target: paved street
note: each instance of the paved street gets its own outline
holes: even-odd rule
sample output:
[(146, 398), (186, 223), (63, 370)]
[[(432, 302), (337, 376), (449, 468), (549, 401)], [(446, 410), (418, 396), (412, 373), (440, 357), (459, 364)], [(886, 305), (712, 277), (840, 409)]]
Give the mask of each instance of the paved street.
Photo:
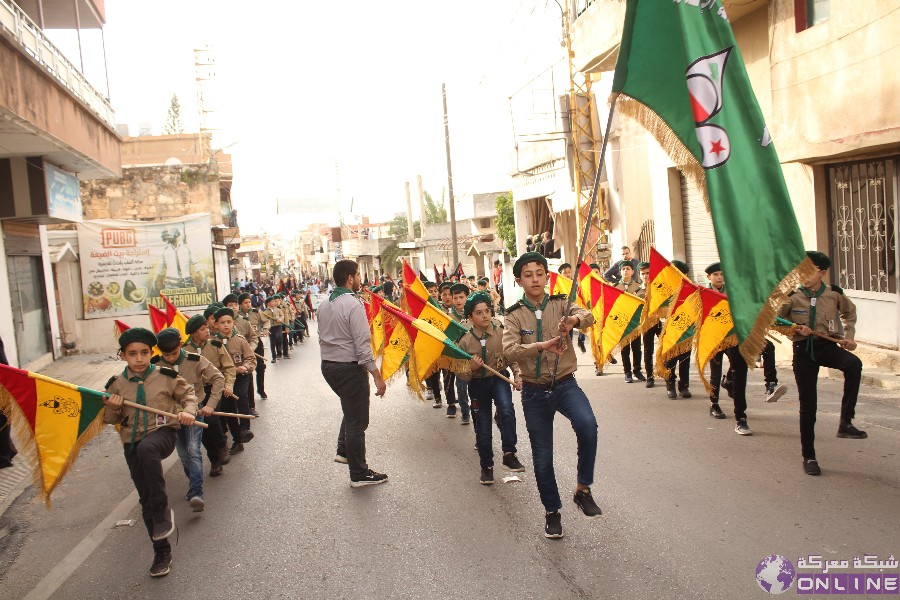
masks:
[[(900, 498), (900, 407), (888, 392), (863, 387), (856, 423), (871, 435), (864, 441), (835, 438), (840, 381), (822, 380), (817, 450), (824, 473), (819, 479), (803, 475), (801, 468), (795, 387), (787, 365), (779, 373), (792, 390), (777, 405), (763, 402), (762, 372), (751, 373), (749, 391), (751, 438), (734, 434), (732, 420), (711, 420), (698, 381), (693, 400), (667, 400), (663, 385), (652, 390), (622, 381), (620, 364), (604, 377), (595, 377), (585, 354), (578, 378), (592, 400), (600, 425), (600, 449), (594, 494), (606, 514), (592, 521), (578, 515), (570, 499), (575, 477), (575, 438), (564, 418), (556, 423), (556, 466), (564, 501), (564, 540), (543, 538), (543, 514), (531, 472), (531, 456), (517, 395), (519, 456), (528, 468), (521, 483), (501, 483), (507, 473), (499, 466), (495, 486), (480, 486), (471, 428), (410, 397), (398, 382), (391, 386), (385, 399), (373, 398), (368, 441), (370, 466), (390, 474), (389, 484), (350, 489), (346, 467), (332, 462), (340, 407), (318, 371), (318, 349), (314, 338), (295, 351), (294, 358), (268, 367), (268, 401), (257, 400), (262, 417), (252, 424), (257, 437), (225, 469), (224, 476), (206, 481), (207, 511), (193, 514), (183, 499), (187, 481), (173, 457), (168, 460), (168, 488), (180, 532), (171, 575), (156, 581), (147, 574), (153, 556), (117, 436), (110, 428), (86, 448), (46, 512), (29, 487), (0, 518), (0, 598), (16, 598), (334, 598), (763, 598), (754, 576), (757, 563), (769, 554), (850, 559), (863, 553), (900, 556), (900, 522), (895, 515)], [(139, 519), (135, 527), (111, 528), (117, 519)], [(105, 360), (96, 369), (118, 369)]]

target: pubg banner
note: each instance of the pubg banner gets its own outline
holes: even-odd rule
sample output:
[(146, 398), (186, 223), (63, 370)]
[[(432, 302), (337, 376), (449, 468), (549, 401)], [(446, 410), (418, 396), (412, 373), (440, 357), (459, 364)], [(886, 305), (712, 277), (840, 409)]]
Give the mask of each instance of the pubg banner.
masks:
[(147, 313), (149, 303), (163, 309), (162, 293), (180, 309), (204, 308), (214, 300), (215, 286), (209, 214), (201, 214), (172, 220), (151, 222), (116, 220), (85, 221), (77, 225), (85, 318), (114, 317)]

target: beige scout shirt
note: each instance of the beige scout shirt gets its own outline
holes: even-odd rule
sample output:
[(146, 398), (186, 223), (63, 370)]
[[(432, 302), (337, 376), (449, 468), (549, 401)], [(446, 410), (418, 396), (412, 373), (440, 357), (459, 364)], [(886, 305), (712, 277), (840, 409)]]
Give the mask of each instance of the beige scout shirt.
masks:
[(621, 280), (615, 284), (615, 288), (619, 289), (631, 294), (636, 295), (643, 297), (640, 292), (642, 286), (633, 279), (626, 284), (623, 280)]
[(239, 312), (240, 316), (246, 317), (255, 328), (257, 333), (258, 338), (263, 336), (267, 336), (269, 332), (269, 320), (263, 313), (256, 308), (252, 308), (248, 313)]
[(170, 363), (159, 354), (150, 361), (159, 366), (163, 366), (174, 370), (193, 386), (199, 401), (202, 402), (204, 395), (204, 385), (211, 385), (210, 396), (207, 404), (215, 409), (218, 405), (225, 387), (225, 376), (207, 359), (199, 354), (190, 353), (185, 351), (181, 357), (174, 363)]
[(251, 348), (247, 340), (237, 332), (233, 331), (231, 337), (227, 339), (222, 338), (222, 341), (233, 360), (236, 368), (242, 365), (247, 369), (248, 373), (254, 371), (256, 364), (256, 357), (254, 349)]
[[(824, 288), (815, 300), (816, 304), (815, 327), (810, 325), (811, 299), (800, 286), (790, 294), (786, 302), (779, 308), (778, 315), (799, 325), (808, 325), (815, 331), (833, 337), (853, 340), (855, 335), (855, 326), (857, 319), (856, 308), (853, 302), (845, 295), (840, 287), (823, 284)], [(792, 340), (799, 341), (808, 339), (795, 333)], [(816, 292), (807, 289), (808, 293), (815, 297)]]
[[(183, 411), (196, 416), (198, 405), (198, 401), (193, 386), (173, 370), (164, 367), (154, 369), (143, 382), (147, 406), (176, 414)], [(175, 419), (147, 412), (147, 426), (145, 431), (142, 411), (123, 405), (117, 408), (106, 407), (103, 423), (120, 425), (119, 434), (123, 443), (130, 443), (134, 424), (136, 418), (137, 425), (134, 441), (137, 442), (153, 431), (161, 427), (181, 428), (179, 422)], [(105, 387), (107, 393), (121, 395), (127, 401), (136, 402), (139, 382), (128, 381), (136, 375), (126, 368), (125, 373), (111, 377)]]
[[(458, 346), (468, 353), (482, 358), (482, 339), (486, 340), (484, 346), (486, 358), (485, 364), (499, 372), (510, 366), (515, 381), (520, 381), (522, 377), (518, 364), (509, 362), (503, 353), (503, 335), (504, 325), (492, 318), (491, 325), (486, 331), (474, 326), (459, 339)], [(492, 376), (490, 372), (483, 373), (480, 368), (469, 374), (462, 374), (458, 376), (467, 381), (474, 379), (480, 379)]]
[(234, 322), (235, 329), (246, 339), (252, 348), (255, 348), (259, 339), (258, 332), (249, 319), (238, 312), (235, 317)]
[(267, 319), (269, 321), (270, 327), (277, 327), (282, 325), (283, 317), (282, 311), (280, 307), (269, 307), (264, 310), (263, 314)]
[(465, 326), (469, 326), (469, 321), (461, 314), (456, 310), (455, 306), (451, 306), (451, 307), (447, 309), (447, 314), (455, 321)]
[[(507, 311), (503, 336), (503, 352), (508, 361), (517, 363), (521, 371), (522, 378), (526, 383), (549, 384), (552, 378), (552, 373), (556, 355), (550, 352), (539, 352), (537, 332), (537, 314), (519, 301), (510, 307)], [(566, 294), (551, 296), (542, 312), (541, 342), (559, 336), (559, 323), (564, 315), (566, 304)], [(577, 368), (577, 359), (573, 344), (569, 343), (559, 361), (556, 375), (557, 379), (573, 373)], [(568, 315), (578, 317), (580, 330), (589, 327), (594, 321), (590, 312), (573, 304), (570, 309)]]
[(224, 389), (233, 390), (234, 383), (236, 375), (236, 368), (232, 356), (229, 354), (221, 340), (212, 339), (201, 347), (193, 343), (193, 340), (189, 340), (185, 346), (188, 352), (195, 352), (200, 354), (208, 360), (218, 370), (222, 373), (225, 379), (224, 384)]

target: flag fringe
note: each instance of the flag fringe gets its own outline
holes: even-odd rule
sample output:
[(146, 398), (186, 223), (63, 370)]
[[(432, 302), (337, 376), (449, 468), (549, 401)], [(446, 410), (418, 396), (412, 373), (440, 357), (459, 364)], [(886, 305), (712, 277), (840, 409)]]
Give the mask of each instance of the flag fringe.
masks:
[[(697, 366), (700, 379), (708, 393), (712, 396), (713, 392), (713, 388), (711, 383), (705, 376), (704, 370), (714, 356), (721, 352), (737, 345), (737, 338), (735, 334), (730, 334), (710, 352), (705, 362), (701, 366), (699, 351), (697, 355)], [(699, 347), (700, 334), (696, 335), (697, 345)]]
[(620, 351), (625, 352), (625, 348), (644, 333), (639, 325), (633, 330), (629, 333), (623, 336), (616, 346)]
[(778, 310), (785, 301), (792, 290), (802, 283), (802, 281), (814, 274), (818, 269), (811, 260), (807, 257), (793, 270), (784, 277), (776, 286), (763, 306), (754, 323), (753, 327), (744, 341), (740, 346), (740, 353), (751, 369), (756, 367), (756, 360), (765, 345), (766, 340), (765, 336), (768, 330), (772, 328)]
[(711, 212), (704, 170), (695, 157), (662, 118), (657, 113), (636, 99), (621, 93), (616, 102), (616, 110), (636, 121), (648, 131), (682, 173), (696, 188), (702, 195), (707, 212)]
[(664, 379), (668, 379), (672, 373), (672, 369), (668, 369), (664, 364), (671, 359), (677, 357), (686, 352), (690, 352), (693, 348), (695, 335), (674, 345), (665, 354), (658, 352), (656, 357), (655, 370), (657, 376)]

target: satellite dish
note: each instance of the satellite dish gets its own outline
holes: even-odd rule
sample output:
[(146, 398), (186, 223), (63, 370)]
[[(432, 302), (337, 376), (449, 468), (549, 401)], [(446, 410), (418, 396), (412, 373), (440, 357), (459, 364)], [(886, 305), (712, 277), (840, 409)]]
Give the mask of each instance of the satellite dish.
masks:
[(164, 164), (167, 166), (178, 166), (183, 164), (181, 160), (179, 158), (175, 157), (171, 157), (166, 160)]

